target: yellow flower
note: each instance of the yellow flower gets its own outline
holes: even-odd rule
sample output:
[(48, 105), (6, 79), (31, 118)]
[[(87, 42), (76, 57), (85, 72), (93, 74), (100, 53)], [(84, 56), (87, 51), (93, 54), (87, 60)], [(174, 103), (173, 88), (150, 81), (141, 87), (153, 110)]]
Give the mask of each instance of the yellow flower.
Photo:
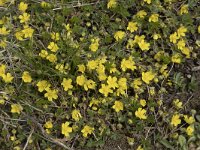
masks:
[(127, 60), (124, 58), (121, 62), (121, 67), (123, 71), (126, 71), (127, 69), (131, 69), (132, 71), (136, 69), (135, 63), (132, 59), (132, 57), (128, 57), (130, 58)]
[(5, 100), (4, 99), (0, 99), (0, 103), (1, 105), (5, 104)]
[(140, 10), (142, 11), (137, 12), (136, 16), (140, 18), (144, 18), (147, 14), (144, 10)]
[(147, 119), (146, 112), (146, 110), (141, 108), (138, 108), (137, 112), (136, 110), (135, 112), (135, 116), (141, 119)]
[(68, 90), (73, 88), (73, 87), (72, 83), (71, 85), (72, 81), (73, 80), (64, 78), (62, 83), (61, 84), (64, 88), (65, 91), (69, 91)]
[(142, 80), (147, 84), (151, 83), (149, 82), (152, 81), (154, 79), (155, 75), (156, 74), (151, 71), (147, 71), (149, 72), (142, 72)]
[(79, 110), (75, 109), (74, 109), (71, 114), (72, 114), (72, 118), (76, 121), (79, 121), (82, 117), (82, 116)]
[(107, 83), (109, 84), (107, 85), (114, 89), (118, 87), (117, 80), (117, 78), (115, 77), (108, 76)]
[(136, 150), (144, 150), (141, 145), (139, 146), (138, 146)]
[(200, 33), (200, 24), (198, 27), (198, 33)]
[(2, 77), (5, 83), (11, 83), (13, 79), (13, 76), (9, 73), (5, 74), (3, 74)]
[(178, 48), (178, 49), (183, 50), (181, 49), (185, 48), (186, 43), (185, 42), (182, 38), (181, 40), (179, 40), (177, 44)]
[(175, 127), (180, 124), (181, 124), (180, 114), (179, 116), (179, 114), (175, 114), (174, 116), (173, 114), (171, 121), (171, 125), (175, 126)]
[(26, 83), (30, 83), (32, 80), (31, 76), (30, 76), (29, 72), (25, 71), (24, 71), (22, 76), (22, 80)]
[(150, 48), (149, 49), (150, 46), (151, 45), (143, 40), (139, 41), (141, 42), (138, 42), (138, 44), (140, 48), (142, 51), (149, 50)]
[(5, 0), (0, 0), (0, 6), (4, 6), (7, 1)]
[(7, 28), (3, 26), (4, 27), (0, 28), (0, 35), (8, 35), (10, 32), (10, 30), (7, 30)]
[(23, 14), (19, 16), (20, 22), (21, 23), (25, 23), (29, 21), (30, 19), (30, 14), (26, 13), (23, 13)]
[(44, 125), (45, 128), (49, 129), (53, 128), (53, 126), (52, 121), (47, 121)]
[(177, 34), (179, 38), (182, 37), (184, 37), (186, 32), (187, 32), (187, 28), (183, 26), (179, 27), (177, 30)]
[(160, 34), (154, 34), (153, 37), (154, 40), (159, 40), (157, 39), (161, 38)]
[(19, 104), (12, 104), (11, 107), (11, 113), (16, 113), (20, 114), (23, 109), (23, 107)]
[(194, 117), (190, 116), (189, 118), (188, 115), (184, 115), (184, 121), (189, 124), (193, 124), (195, 121)]
[(177, 43), (177, 41), (179, 38), (177, 34), (177, 32), (173, 32), (175, 33), (171, 34), (169, 38), (170, 38), (170, 42), (175, 43), (173, 44)]
[(81, 131), (84, 137), (87, 137), (89, 135), (87, 134), (92, 134), (92, 133), (94, 130), (94, 128), (87, 125), (85, 125), (83, 129)]
[(139, 89), (142, 84), (142, 82), (140, 78), (136, 78), (133, 82), (132, 85), (135, 90)]
[(172, 62), (177, 63), (181, 63), (181, 55), (179, 53), (175, 53), (175, 55), (174, 53), (171, 59)]
[(188, 12), (188, 5), (182, 5), (181, 9), (180, 10), (180, 14), (182, 15), (183, 14), (187, 14)]
[(19, 31), (15, 33), (16, 40), (17, 39), (21, 41), (23, 40), (24, 33), (21, 31)]
[(186, 55), (186, 58), (190, 58), (190, 49), (186, 47), (183, 47), (181, 50), (182, 53)]
[(108, 8), (112, 8), (116, 7), (117, 3), (116, 0), (109, 0), (107, 4), (107, 8), (110, 9)]
[(0, 66), (0, 75), (1, 77), (5, 74), (6, 70), (6, 65), (2, 64)]
[(41, 4), (42, 9), (43, 8), (48, 7), (50, 7), (50, 4), (48, 2), (42, 1)]
[(138, 43), (145, 39), (145, 36), (143, 35), (139, 36), (137, 34), (134, 38), (134, 42), (137, 43)]
[(142, 99), (140, 101), (140, 106), (141, 104), (144, 108), (146, 105), (146, 100)]
[(22, 29), (22, 33), (23, 33), (25, 38), (29, 38), (27, 37), (31, 38), (33, 34), (34, 31), (35, 30), (30, 27), (26, 27), (26, 29), (25, 27), (23, 31)]
[(123, 110), (123, 103), (119, 101), (115, 101), (115, 104), (111, 107), (117, 112), (118, 112), (122, 110)]
[(56, 41), (60, 40), (60, 34), (56, 32), (57, 33), (54, 32), (52, 33), (51, 34), (51, 39)]
[(62, 134), (66, 136), (64, 137), (68, 137), (71, 135), (69, 135), (72, 131), (72, 127), (69, 126), (70, 123), (68, 122), (64, 122), (66, 123), (62, 123)]
[(19, 6), (18, 4), (18, 8), (21, 12), (25, 12), (27, 10), (28, 6), (29, 5), (23, 2), (20, 2)]
[(195, 126), (191, 125), (187, 127), (186, 132), (188, 136), (192, 136), (194, 132), (194, 127)]
[(98, 64), (98, 61), (92, 60), (90, 61), (88, 61), (87, 66), (87, 67), (89, 70), (93, 70), (97, 68)]
[(40, 57), (45, 58), (48, 56), (48, 52), (45, 50), (41, 50), (41, 52), (39, 54)]
[(159, 14), (152, 14), (149, 19), (149, 22), (158, 22), (159, 16)]
[(6, 39), (2, 39), (4, 40), (0, 40), (0, 47), (5, 48), (6, 48), (7, 44), (7, 43)]
[(147, 4), (151, 4), (151, 0), (145, 0), (143, 1), (147, 3)]
[(182, 101), (181, 103), (179, 99), (175, 99), (173, 102), (176, 108), (178, 108), (178, 109), (182, 108)]
[(50, 83), (48, 81), (44, 80), (40, 81), (37, 83), (38, 90), (39, 92), (48, 91), (50, 87)]
[(88, 90), (89, 89), (95, 89), (96, 85), (96, 83), (92, 80), (86, 80), (84, 84), (84, 88), (87, 92)]
[(95, 38), (91, 40), (92, 42), (90, 46), (89, 47), (91, 51), (96, 52), (98, 50), (99, 46), (99, 40), (101, 39), (97, 38)]
[(78, 85), (83, 86), (86, 80), (87, 80), (84, 75), (79, 75), (81, 76), (77, 76), (76, 81)]
[(57, 59), (56, 55), (52, 54), (50, 54), (45, 58), (48, 60), (53, 63), (54, 63), (58, 60)]
[(117, 31), (114, 35), (114, 37), (116, 40), (117, 41), (122, 40), (125, 36), (126, 35), (125, 32), (121, 31)]
[(79, 65), (78, 66), (78, 71), (82, 73), (86, 72), (85, 71), (85, 65), (83, 64)]
[(53, 52), (57, 52), (57, 51), (59, 48), (56, 43), (52, 42), (50, 42), (48, 46), (48, 50), (49, 49)]
[(58, 90), (53, 90), (49, 89), (48, 88), (47, 93), (45, 93), (44, 97), (45, 97), (50, 101), (54, 100), (52, 99), (57, 99), (58, 97)]
[(109, 93), (113, 93), (113, 90), (110, 89), (110, 86), (103, 84), (101, 84), (101, 89), (99, 89), (100, 94), (101, 93), (106, 97), (107, 97)]
[(132, 32), (137, 31), (138, 27), (137, 26), (137, 22), (129, 22), (128, 25), (127, 30), (129, 30), (132, 34)]

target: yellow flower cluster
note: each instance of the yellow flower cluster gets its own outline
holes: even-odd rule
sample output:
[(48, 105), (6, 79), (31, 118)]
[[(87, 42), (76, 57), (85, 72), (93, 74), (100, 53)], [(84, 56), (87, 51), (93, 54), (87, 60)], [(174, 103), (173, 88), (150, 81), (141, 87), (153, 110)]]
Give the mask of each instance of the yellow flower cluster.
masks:
[(3, 81), (6, 83), (11, 83), (14, 77), (9, 73), (6, 73), (6, 65), (2, 64), (1, 66), (0, 64), (0, 77), (2, 77)]

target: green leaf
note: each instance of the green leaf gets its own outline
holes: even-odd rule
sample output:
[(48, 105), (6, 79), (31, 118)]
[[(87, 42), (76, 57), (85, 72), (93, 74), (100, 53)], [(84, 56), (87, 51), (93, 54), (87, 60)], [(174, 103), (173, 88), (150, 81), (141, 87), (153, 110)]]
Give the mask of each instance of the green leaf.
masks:
[(180, 135), (179, 136), (178, 141), (181, 147), (185, 146), (186, 144), (186, 138), (184, 136)]
[(159, 142), (162, 144), (167, 148), (174, 150), (174, 147), (169, 143), (170, 142), (165, 139), (163, 139)]

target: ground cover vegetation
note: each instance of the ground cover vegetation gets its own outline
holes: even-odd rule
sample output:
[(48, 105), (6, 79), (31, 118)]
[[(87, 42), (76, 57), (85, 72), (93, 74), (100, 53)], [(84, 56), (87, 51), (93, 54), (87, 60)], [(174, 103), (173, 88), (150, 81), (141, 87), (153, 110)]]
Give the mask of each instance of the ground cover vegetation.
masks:
[[(122, 149), (145, 150), (160, 149), (185, 150), (200, 149), (200, 113), (199, 109), (200, 63), (200, 0), (80, 0), (76, 1), (70, 0), (0, 0), (0, 149), (4, 150), (9, 149), (20, 150), (31, 149), (35, 150), (74, 149)], [(112, 145), (108, 142), (124, 139), (126, 143), (119, 145), (123, 140)]]

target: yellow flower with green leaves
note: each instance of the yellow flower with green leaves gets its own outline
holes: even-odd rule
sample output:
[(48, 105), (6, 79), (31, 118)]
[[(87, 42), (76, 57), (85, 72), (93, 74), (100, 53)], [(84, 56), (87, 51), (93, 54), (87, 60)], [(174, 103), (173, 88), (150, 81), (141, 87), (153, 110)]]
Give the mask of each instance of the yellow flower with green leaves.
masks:
[(79, 66), (78, 64), (78, 71), (82, 73), (84, 73), (86, 68), (84, 64), (80, 64)]
[(41, 50), (39, 54), (40, 57), (45, 58), (48, 56), (48, 52), (45, 50)]
[(80, 110), (74, 109), (71, 114), (72, 115), (72, 119), (76, 120), (74, 121), (79, 121), (82, 117), (81, 112), (80, 114)]
[(186, 4), (182, 5), (180, 11), (180, 15), (187, 14), (188, 12), (188, 6), (189, 5)]
[(176, 108), (178, 108), (178, 109), (182, 108), (182, 103), (179, 99), (175, 99), (173, 102)]
[(30, 27), (26, 26), (22, 31), (22, 32), (24, 36), (24, 38), (31, 38), (33, 35), (34, 31), (35, 30)]
[(116, 40), (117, 41), (121, 40), (125, 37), (126, 33), (123, 31), (117, 31), (116, 33), (115, 31), (114, 37)]
[(122, 59), (121, 63), (121, 67), (123, 71), (127, 71), (125, 70), (129, 69), (133, 71), (136, 69), (135, 63), (132, 58), (132, 57), (127, 58), (129, 59), (124, 59), (126, 58)]
[(59, 48), (57, 44), (53, 42), (50, 42), (47, 48), (53, 52), (57, 52), (57, 51)]
[(44, 125), (45, 128), (49, 129), (53, 128), (53, 126), (52, 121), (47, 121)]
[(60, 40), (60, 34), (57, 32), (52, 32), (51, 35), (51, 39), (56, 41)]
[(68, 122), (64, 122), (66, 123), (62, 123), (61, 132), (64, 136), (65, 134), (65, 137), (69, 137), (71, 132), (72, 132), (72, 127), (68, 126), (71, 124)]
[(76, 81), (77, 84), (81, 86), (83, 86), (86, 80), (87, 80), (84, 75), (79, 75), (81, 76), (77, 76)]
[(30, 14), (26, 13), (23, 13), (23, 14), (19, 16), (20, 22), (21, 23), (27, 23), (30, 19)]
[(111, 107), (117, 112), (119, 112), (123, 110), (124, 108), (123, 103), (120, 101), (115, 101), (114, 105)]
[(73, 88), (72, 81), (72, 79), (68, 79), (64, 78), (61, 84), (63, 86), (65, 91), (69, 91), (68, 90)]
[(146, 106), (146, 100), (144, 99), (140, 99), (140, 105), (144, 107)]
[(151, 0), (145, 0), (143, 1), (147, 3), (147, 4), (151, 4)]
[(22, 80), (26, 83), (30, 83), (32, 81), (32, 77), (31, 77), (29, 72), (28, 71), (24, 71), (22, 75)]
[(23, 109), (23, 107), (19, 104), (11, 104), (11, 113), (16, 113), (20, 114)]
[(45, 92), (44, 97), (46, 97), (49, 101), (53, 101), (53, 99), (57, 99), (58, 97), (58, 90), (52, 89), (48, 89), (46, 93)]
[(169, 38), (170, 38), (170, 42), (174, 43), (175, 44), (176, 44), (178, 39), (179, 39), (179, 37), (177, 33), (178, 32), (173, 32), (175, 33), (171, 34)]
[(99, 47), (99, 43), (100, 39), (98, 38), (93, 38), (91, 41), (91, 43), (89, 47), (90, 50), (94, 52), (96, 52), (97, 51)]
[(85, 81), (83, 86), (84, 86), (85, 91), (88, 91), (90, 89), (95, 89), (96, 85), (96, 83), (92, 80), (90, 79)]
[(189, 117), (188, 115), (184, 115), (184, 121), (189, 124), (193, 124), (195, 122), (195, 118), (192, 116)]
[(180, 26), (177, 30), (177, 34), (179, 38), (181, 37), (185, 37), (185, 33), (187, 32), (187, 28), (184, 26)]
[(159, 14), (152, 14), (149, 18), (149, 22), (158, 22), (159, 16)]
[(7, 29), (4, 25), (1, 29), (0, 27), (0, 35), (8, 35), (10, 32), (10, 30), (7, 30)]
[(189, 125), (186, 130), (186, 132), (188, 136), (192, 136), (194, 132), (194, 125)]
[(173, 63), (177, 63), (180, 64), (182, 60), (182, 58), (180, 54), (179, 53), (175, 53), (174, 55), (173, 53), (171, 60)]
[(19, 2), (21, 3), (18, 5), (18, 10), (22, 11), (20, 12), (25, 12), (27, 10), (28, 6), (29, 5), (23, 2)]
[(106, 97), (107, 97), (109, 93), (113, 93), (113, 91), (109, 85), (101, 84), (101, 89), (100, 87), (99, 92), (105, 96)]
[(135, 116), (139, 118), (140, 119), (147, 119), (146, 112), (146, 110), (142, 108), (138, 108), (137, 112), (136, 110), (135, 112)]
[(108, 86), (109, 86), (114, 89), (118, 87), (117, 78), (116, 77), (108, 76), (107, 81)]
[(146, 84), (150, 84), (150, 80), (151, 81), (154, 79), (156, 74), (151, 71), (146, 71), (148, 72), (142, 72), (142, 79)]
[(87, 125), (85, 125), (83, 129), (81, 131), (83, 135), (83, 137), (88, 137), (89, 134), (93, 134), (92, 133), (94, 130), (94, 128)]
[(45, 58), (48, 60), (52, 63), (54, 63), (58, 60), (56, 55), (54, 54), (50, 54)]
[(38, 90), (39, 92), (48, 91), (50, 87), (51, 86), (49, 82), (45, 80), (41, 80), (43, 81), (39, 81), (37, 84)]
[(137, 22), (129, 22), (128, 25), (127, 30), (129, 30), (132, 34), (132, 32), (137, 31), (138, 27), (137, 26)]
[(180, 116), (179, 114), (174, 114), (172, 117), (171, 121), (171, 125), (175, 126), (175, 127), (179, 125), (180, 123), (181, 125), (181, 121)]
[(139, 10), (141, 11), (137, 12), (136, 16), (139, 18), (143, 18), (148, 14), (143, 10)]
[(140, 40), (142, 41), (138, 42), (138, 44), (141, 50), (144, 51), (148, 51), (150, 48), (150, 44), (145, 41), (146, 40)]
[(0, 77), (2, 77), (6, 72), (6, 65), (2, 64), (0, 66)]
[(116, 7), (117, 3), (117, 1), (115, 0), (109, 0), (107, 4), (107, 8), (110, 9), (108, 8), (112, 8)]
[(4, 82), (7, 83), (11, 83), (14, 77), (9, 73), (5, 73), (7, 74), (3, 74), (2, 77)]

